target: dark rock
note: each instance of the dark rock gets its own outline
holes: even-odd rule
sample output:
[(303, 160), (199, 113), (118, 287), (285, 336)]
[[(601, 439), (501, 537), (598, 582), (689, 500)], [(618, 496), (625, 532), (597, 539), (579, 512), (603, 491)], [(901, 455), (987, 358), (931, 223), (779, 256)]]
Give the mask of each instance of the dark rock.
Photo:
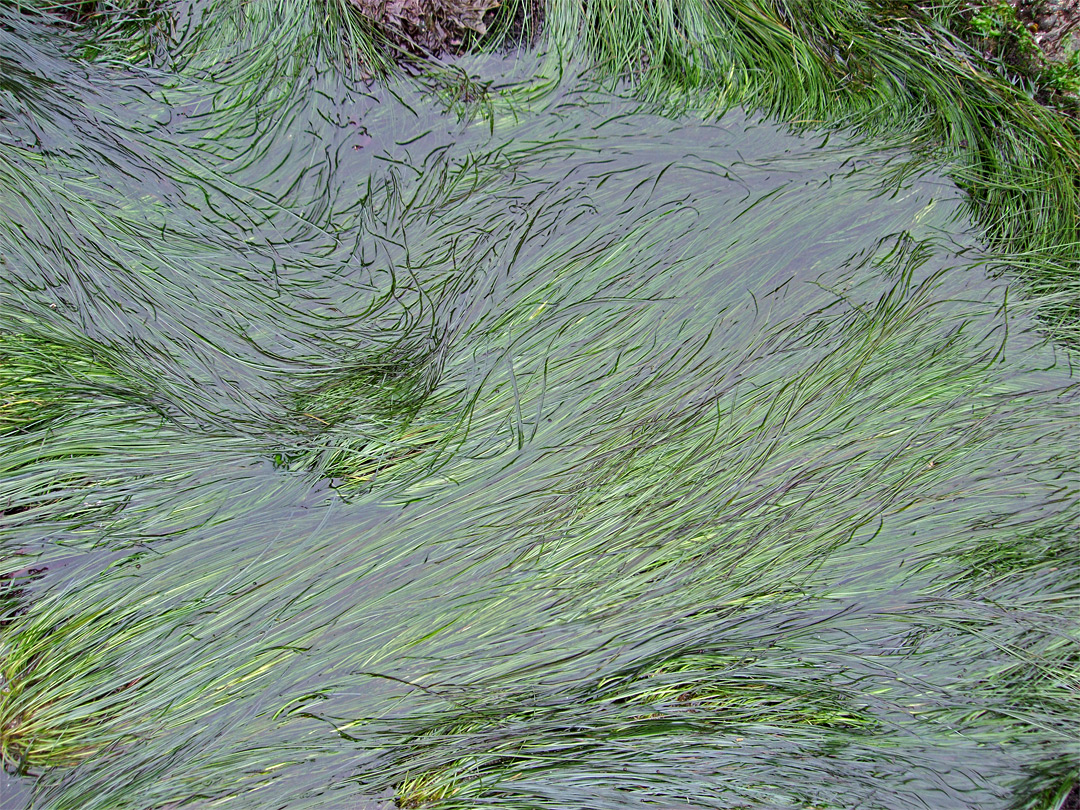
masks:
[(351, 0), (360, 12), (381, 26), (394, 42), (411, 51), (437, 55), (446, 52), (458, 52), (469, 36), (484, 36), (491, 16), (500, 4), (500, 0)]

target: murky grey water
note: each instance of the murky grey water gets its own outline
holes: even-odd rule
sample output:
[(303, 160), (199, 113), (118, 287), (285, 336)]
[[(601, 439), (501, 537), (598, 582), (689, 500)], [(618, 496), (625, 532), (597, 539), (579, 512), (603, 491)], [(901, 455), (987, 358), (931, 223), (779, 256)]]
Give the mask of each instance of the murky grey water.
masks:
[[(65, 58), (59, 36), (3, 12), (0, 329), (62, 356), (53, 372), (67, 404), (53, 421), (2, 439), (0, 502), (8, 511), (0, 538), (13, 570), (49, 569), (25, 585), (23, 626), (84, 628), (57, 636), (49, 654), (67, 662), (97, 656), (57, 701), (99, 718), (107, 745), (77, 766), (44, 771), (31, 806), (92, 808), (202, 806), (329, 808), (420, 802), (402, 786), (422, 775), (451, 779), (453, 806), (1007, 808), (1025, 774), (1067, 749), (1067, 718), (1047, 684), (1034, 711), (1023, 679), (1050, 679), (1056, 648), (1075, 630), (1058, 608), (1076, 572), (1054, 561), (1076, 509), (1076, 381), (1064, 355), (1039, 337), (1014, 290), (985, 274), (956, 190), (936, 175), (900, 175), (905, 155), (825, 134), (796, 135), (747, 114), (664, 116), (572, 76), (544, 97), (495, 104), (491, 117), (462, 121), (420, 83), (353, 84), (318, 63), (258, 92), (223, 79), (85, 66)], [(535, 66), (489, 59), (464, 67), (506, 85)]]

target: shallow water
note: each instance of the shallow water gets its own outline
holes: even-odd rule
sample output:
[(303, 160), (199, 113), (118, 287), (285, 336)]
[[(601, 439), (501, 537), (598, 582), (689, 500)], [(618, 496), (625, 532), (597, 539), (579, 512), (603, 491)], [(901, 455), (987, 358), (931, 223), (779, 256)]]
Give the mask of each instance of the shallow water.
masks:
[[(1044, 339), (1008, 280), (988, 276), (959, 192), (933, 171), (905, 172), (907, 154), (833, 134), (799, 133), (735, 110), (715, 120), (661, 113), (568, 72), (547, 94), (506, 93), (485, 115), (462, 118), (423, 81), (354, 82), (318, 60), (258, 89), (219, 73), (88, 67), (66, 57), (63, 36), (3, 11), (4, 56), (26, 72), (6, 74), (0, 119), (2, 352), (33, 359), (60, 401), (55, 413), (1, 437), (2, 546), (22, 584), (25, 613), (3, 630), (7, 644), (52, 631), (46, 656), (72, 687), (42, 687), (57, 728), (89, 715), (100, 728), (78, 766), (40, 767), (30, 807), (372, 807), (442, 798), (448, 806), (1009, 808), (1028, 775), (1069, 749), (1069, 708), (1061, 650), (1077, 628), (1064, 604), (1078, 567), (1061, 556), (1076, 512), (1077, 381), (1065, 355)], [(510, 87), (538, 66), (527, 58), (462, 63), (483, 80)]]

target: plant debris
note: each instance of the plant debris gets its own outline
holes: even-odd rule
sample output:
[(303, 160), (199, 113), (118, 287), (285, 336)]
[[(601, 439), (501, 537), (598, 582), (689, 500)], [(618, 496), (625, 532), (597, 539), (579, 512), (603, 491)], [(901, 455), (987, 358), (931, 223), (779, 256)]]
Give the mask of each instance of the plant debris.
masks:
[(1032, 32), (1036, 43), (1046, 59), (1054, 61), (1064, 61), (1072, 51), (1080, 50), (1080, 0), (1011, 0), (1018, 16)]
[(361, 13), (382, 27), (394, 43), (410, 51), (437, 55), (448, 52), (459, 53), (470, 37), (485, 35), (494, 12), (500, 5), (500, 0), (351, 0)]

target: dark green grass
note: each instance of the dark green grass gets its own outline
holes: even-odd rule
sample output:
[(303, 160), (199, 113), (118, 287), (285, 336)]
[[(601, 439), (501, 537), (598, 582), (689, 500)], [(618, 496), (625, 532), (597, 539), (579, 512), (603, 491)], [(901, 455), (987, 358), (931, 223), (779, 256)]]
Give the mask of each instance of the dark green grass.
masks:
[[(3, 11), (5, 44), (25, 69), (3, 98), (0, 249), (0, 543), (5, 573), (0, 639), (0, 745), (5, 765), (33, 780), (33, 808), (338, 807), (393, 802), (402, 807), (1028, 808), (1054, 810), (1073, 781), (1078, 684), (1077, 389), (1069, 338), (1069, 276), (1040, 291), (1030, 285), (1064, 256), (1060, 211), (1039, 213), (1052, 233), (1028, 233), (1036, 209), (974, 228), (955, 189), (924, 170), (948, 135), (938, 102), (954, 104), (959, 137), (1004, 139), (1003, 173), (1031, 143), (997, 125), (1036, 107), (982, 108), (1004, 85), (929, 68), (939, 39), (893, 47), (887, 31), (852, 49), (870, 60), (850, 107), (817, 30), (857, 32), (855, 7), (818, 6), (819, 27), (746, 6), (681, 4), (652, 18), (550, 5), (545, 28), (557, 55), (474, 62), (380, 85), (351, 84), (332, 20), (305, 4), (220, 6), (219, 26), (191, 25), (155, 70), (69, 60), (51, 23)], [(1029, 190), (1002, 181), (1001, 199), (1049, 201), (1063, 187), (1033, 150)], [(881, 141), (840, 133), (794, 137), (783, 123), (825, 114)], [(733, 110), (706, 127), (700, 112), (743, 103), (771, 111), (781, 126)], [(943, 163), (979, 183), (983, 163)], [(615, 75), (635, 75), (638, 86), (603, 90)]]

